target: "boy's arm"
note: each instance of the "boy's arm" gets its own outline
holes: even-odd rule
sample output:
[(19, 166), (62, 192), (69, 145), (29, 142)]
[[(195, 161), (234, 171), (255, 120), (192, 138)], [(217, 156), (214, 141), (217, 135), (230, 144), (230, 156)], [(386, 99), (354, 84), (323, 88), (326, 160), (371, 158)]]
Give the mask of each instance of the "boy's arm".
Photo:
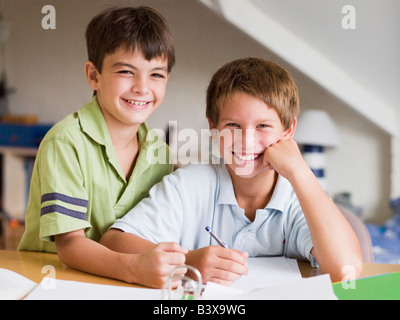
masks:
[(296, 143), (293, 139), (281, 140), (267, 148), (264, 158), (264, 163), (273, 167), (276, 171), (290, 182), (296, 194), (305, 216), (310, 232), (314, 247), (311, 252), (318, 262), (320, 268), (323, 273), (329, 273), (333, 281), (341, 281), (346, 275), (343, 268), (349, 266), (353, 268), (354, 274), (357, 278), (362, 270), (362, 256), (359, 242), (352, 228), (333, 202), (322, 188), (315, 176), (304, 160)]
[[(83, 229), (54, 236), (58, 255), (61, 261), (71, 268), (98, 275), (117, 279), (132, 283), (142, 284), (146, 286), (159, 288), (163, 285), (172, 269), (177, 266), (184, 264), (186, 250), (174, 243), (165, 243), (146, 247), (141, 253), (130, 254), (113, 251), (99, 243), (87, 238), (86, 239)], [(180, 270), (176, 271), (184, 273), (184, 269)], [(177, 285), (176, 282), (171, 285)]]
[(155, 244), (148, 240), (142, 238), (134, 234), (117, 229), (111, 228), (104, 234), (99, 242), (111, 250), (123, 253), (136, 253), (134, 254), (142, 253), (153, 248), (154, 248)]

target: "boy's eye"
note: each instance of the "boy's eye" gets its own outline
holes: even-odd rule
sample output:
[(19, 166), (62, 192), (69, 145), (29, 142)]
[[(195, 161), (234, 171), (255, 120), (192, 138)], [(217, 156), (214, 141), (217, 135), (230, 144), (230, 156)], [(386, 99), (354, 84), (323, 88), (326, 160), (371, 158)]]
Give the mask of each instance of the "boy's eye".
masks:
[(164, 79), (166, 76), (162, 74), (158, 73), (155, 73), (151, 75), (156, 78), (160, 78)]
[(257, 126), (260, 128), (268, 128), (271, 126), (266, 124), (265, 124), (261, 124)]
[(225, 126), (230, 129), (237, 130), (235, 129), (240, 129), (240, 125), (236, 123), (232, 122), (231, 123), (227, 123)]
[(122, 71), (118, 71), (117, 73), (127, 75), (133, 75), (133, 73), (131, 71), (127, 70), (120, 70)]

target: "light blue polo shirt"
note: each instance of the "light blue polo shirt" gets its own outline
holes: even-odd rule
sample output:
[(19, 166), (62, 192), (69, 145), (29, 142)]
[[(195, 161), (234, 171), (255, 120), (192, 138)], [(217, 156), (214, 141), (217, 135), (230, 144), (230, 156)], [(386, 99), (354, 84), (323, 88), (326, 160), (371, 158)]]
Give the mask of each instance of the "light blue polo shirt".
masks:
[(206, 225), (212, 227), (214, 231), (226, 244), (230, 248), (246, 252), (251, 256), (285, 256), (290, 258), (314, 260), (310, 256), (310, 252), (313, 246), (310, 233), (304, 215), (294, 191), (289, 182), (283, 177), (279, 176), (274, 192), (267, 206), (263, 209), (258, 209), (253, 223), (244, 214), (244, 210), (238, 206), (229, 172), (224, 164), (194, 164), (180, 169), (167, 176), (150, 190), (150, 196), (142, 201), (122, 218), (117, 220), (112, 227), (135, 234), (155, 243), (164, 242), (176, 242), (187, 249), (191, 250), (211, 245), (218, 245), (205, 229)]

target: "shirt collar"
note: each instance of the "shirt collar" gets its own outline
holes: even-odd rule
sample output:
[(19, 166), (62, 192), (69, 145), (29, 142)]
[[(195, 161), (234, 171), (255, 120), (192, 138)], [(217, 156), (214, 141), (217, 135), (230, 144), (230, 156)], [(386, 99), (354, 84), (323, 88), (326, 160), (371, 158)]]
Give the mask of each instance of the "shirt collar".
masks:
[[(91, 102), (90, 102), (85, 105), (78, 111), (78, 115), (82, 129), (87, 134), (95, 141), (100, 144), (107, 146), (108, 144), (112, 144), (109, 132), (104, 117), (102, 113), (96, 97), (94, 97)], [(147, 148), (148, 146), (153, 144), (153, 140), (146, 141), (147, 135), (150, 130), (146, 123), (142, 123), (139, 127), (138, 131), (139, 143), (140, 148)]]
[[(220, 164), (216, 165), (219, 176), (219, 193), (217, 197), (217, 204), (227, 204), (239, 206), (235, 196), (231, 177), (228, 170), (224, 164)], [(271, 198), (265, 209), (274, 209), (283, 212), (285, 207), (285, 201), (290, 197), (290, 193), (292, 188), (289, 182), (282, 176), (278, 175), (277, 182)]]
[(96, 97), (94, 97), (91, 102), (84, 105), (78, 112), (78, 117), (83, 131), (92, 139), (99, 144), (107, 146), (107, 145), (111, 144), (111, 140), (109, 132), (104, 118), (98, 103)]
[(279, 175), (278, 176), (278, 177), (276, 185), (271, 198), (265, 209), (274, 209), (283, 212), (287, 201), (290, 198), (290, 194), (292, 189), (291, 185), (288, 180), (283, 177)]

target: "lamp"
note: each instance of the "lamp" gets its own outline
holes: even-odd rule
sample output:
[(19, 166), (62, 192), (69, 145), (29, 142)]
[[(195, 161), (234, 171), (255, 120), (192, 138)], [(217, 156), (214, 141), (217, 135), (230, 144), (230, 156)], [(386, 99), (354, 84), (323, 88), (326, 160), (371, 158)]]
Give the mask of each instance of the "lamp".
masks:
[(335, 124), (326, 111), (320, 110), (306, 110), (299, 118), (294, 138), (298, 144), (303, 146), (303, 157), (317, 178), (324, 190), (327, 191), (327, 184), (325, 176), (326, 160), (324, 149), (328, 147), (336, 147), (342, 144), (340, 137)]

